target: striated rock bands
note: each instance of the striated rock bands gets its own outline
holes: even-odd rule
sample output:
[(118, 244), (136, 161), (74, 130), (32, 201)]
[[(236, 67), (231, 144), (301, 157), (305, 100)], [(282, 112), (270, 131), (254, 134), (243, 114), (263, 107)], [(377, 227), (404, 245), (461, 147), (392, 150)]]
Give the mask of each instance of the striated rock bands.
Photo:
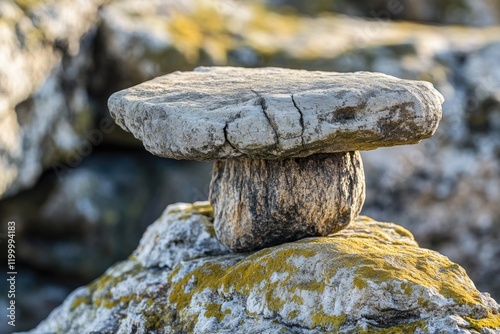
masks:
[(220, 241), (232, 250), (239, 251), (247, 251), (266, 247), (311, 236), (326, 235), (343, 229), (359, 215), (365, 198), (365, 182), (362, 163), (359, 152), (314, 155), (304, 158), (295, 158), (279, 160), (264, 160), (238, 159), (220, 160), (215, 163), (211, 186), (210, 201), (214, 207), (215, 215), (215, 230)]
[(160, 156), (179, 159), (204, 160), (244, 157), (267, 159), (308, 156), (312, 154), (374, 149), (378, 147), (417, 143), (433, 134), (441, 117), (442, 96), (428, 83), (398, 79), (384, 74), (361, 72), (351, 73), (315, 72), (277, 68), (250, 69), (230, 67), (202, 67), (193, 72), (176, 72), (116, 93), (111, 96), (108, 103), (110, 111), (116, 122), (139, 138), (150, 152)]
[[(480, 293), (462, 268), (436, 252), (418, 247), (410, 232), (395, 224), (377, 222), (363, 216), (340, 233), (326, 237), (311, 238), (266, 249), (250, 254), (206, 255), (222, 250), (215, 237), (209, 237), (211, 214), (208, 204), (172, 206), (147, 232), (134, 256), (110, 269), (100, 278), (88, 286), (77, 289), (68, 299), (31, 333), (137, 333), (297, 333), (498, 333), (500, 329), (500, 306), (486, 294)], [(200, 230), (206, 246), (202, 253), (188, 255), (182, 250), (189, 245), (181, 245), (181, 256), (175, 260), (171, 256), (178, 246), (173, 242), (167, 246), (162, 240), (173, 240), (185, 228), (185, 224)], [(188, 239), (193, 248), (200, 250), (200, 238)], [(163, 248), (162, 252), (150, 251), (158, 247)], [(158, 265), (168, 262), (168, 266)]]

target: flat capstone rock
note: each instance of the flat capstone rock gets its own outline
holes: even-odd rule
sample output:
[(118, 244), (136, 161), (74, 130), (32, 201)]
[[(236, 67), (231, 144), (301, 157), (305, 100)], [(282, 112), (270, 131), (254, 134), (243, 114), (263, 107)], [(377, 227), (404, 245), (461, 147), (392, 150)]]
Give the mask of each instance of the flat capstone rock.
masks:
[(175, 72), (118, 92), (111, 96), (108, 103), (110, 111), (117, 123), (143, 142), (147, 150), (156, 155), (169, 158), (195, 160), (214, 160), (234, 158), (273, 159), (308, 156), (313, 154), (368, 150), (382, 147), (417, 143), (433, 134), (441, 118), (443, 98), (428, 82), (404, 80), (383, 74), (367, 72), (341, 73), (272, 68), (200, 67), (191, 72)]

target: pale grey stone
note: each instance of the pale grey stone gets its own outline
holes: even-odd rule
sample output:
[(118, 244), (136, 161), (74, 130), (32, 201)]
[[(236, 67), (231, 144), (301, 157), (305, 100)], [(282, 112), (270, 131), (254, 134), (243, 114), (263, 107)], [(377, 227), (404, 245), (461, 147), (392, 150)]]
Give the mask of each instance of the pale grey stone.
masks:
[(108, 103), (110, 111), (117, 123), (140, 139), (151, 153), (164, 157), (180, 159), (205, 160), (245, 157), (265, 159), (276, 159), (286, 157), (302, 157), (317, 153), (327, 153), (374, 149), (378, 147), (417, 143), (433, 134), (441, 117), (441, 104), (444, 98), (427, 82), (402, 80), (384, 74), (363, 72), (351, 73), (315, 72), (277, 68), (250, 69), (230, 67), (201, 67), (192, 72), (175, 72), (113, 94)]
[(225, 247), (216, 239), (213, 225), (211, 221), (212, 209), (207, 202), (195, 202), (194, 204), (180, 203), (174, 204), (167, 207), (162, 215), (156, 222), (149, 226), (142, 239), (135, 255), (140, 263), (145, 267), (173, 268), (182, 261), (206, 256), (226, 254), (230, 251)]

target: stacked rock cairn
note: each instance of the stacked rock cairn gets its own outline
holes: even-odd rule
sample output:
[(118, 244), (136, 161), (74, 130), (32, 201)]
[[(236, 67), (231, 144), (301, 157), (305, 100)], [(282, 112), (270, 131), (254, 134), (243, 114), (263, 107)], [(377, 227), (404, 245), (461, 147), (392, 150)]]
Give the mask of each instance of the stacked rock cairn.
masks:
[(415, 144), (433, 135), (441, 118), (443, 98), (428, 82), (403, 80), (383, 74), (366, 72), (340, 73), (271, 68), (200, 67), (191, 72), (175, 72), (113, 94), (109, 100), (109, 109), (118, 124), (143, 142), (146, 149), (156, 155), (168, 158), (194, 160), (215, 160), (209, 198), (214, 210), (214, 225), (217, 237), (228, 248), (237, 252), (251, 251), (308, 237), (329, 235), (345, 228), (359, 215), (365, 198), (365, 183), (362, 163), (359, 151), (397, 145)]

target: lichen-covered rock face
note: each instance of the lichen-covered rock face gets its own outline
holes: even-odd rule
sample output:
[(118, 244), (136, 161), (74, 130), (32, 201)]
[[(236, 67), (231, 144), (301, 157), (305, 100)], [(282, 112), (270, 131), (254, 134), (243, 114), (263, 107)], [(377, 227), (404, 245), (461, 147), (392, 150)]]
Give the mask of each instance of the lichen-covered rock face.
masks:
[(341, 73), (272, 68), (253, 69), (232, 67), (203, 67), (191, 72), (175, 72), (113, 94), (109, 99), (108, 106), (117, 123), (142, 141), (146, 149), (154, 154), (169, 158), (195, 160), (209, 160), (244, 157), (263, 159), (275, 159), (291, 157), (302, 157), (317, 153), (343, 152), (374, 149), (380, 147), (417, 143), (433, 134), (441, 118), (441, 106), (444, 98), (427, 82), (404, 80), (378, 73), (359, 72), (355, 73)]
[[(192, 205), (180, 205), (167, 209), (163, 218), (153, 225), (146, 234), (140, 248), (127, 260), (111, 268), (100, 278), (88, 286), (80, 288), (71, 294), (68, 299), (31, 333), (150, 333), (314, 333), (329, 332), (352, 333), (500, 333), (500, 306), (487, 295), (478, 291), (463, 269), (436, 252), (419, 248), (409, 231), (391, 223), (380, 223), (363, 216), (342, 232), (327, 237), (311, 238), (266, 249), (250, 254), (202, 255), (221, 251), (210, 231), (210, 210), (208, 204), (199, 203)], [(200, 254), (187, 254), (181, 246), (182, 255), (177, 258), (170, 256), (177, 246), (175, 242), (161, 243), (162, 239), (175, 240), (169, 234), (176, 230), (175, 225), (187, 224), (199, 230), (202, 239), (188, 238), (199, 251), (201, 243), (208, 247)], [(151, 251), (157, 247), (163, 251)]]
[(214, 166), (214, 171), (211, 185), (210, 200), (214, 208), (215, 216), (214, 224), (218, 239), (233, 251), (250, 251), (312, 236), (323, 236), (342, 230), (359, 215), (365, 198), (365, 181), (360, 152), (345, 152), (347, 153), (320, 154), (307, 157), (276, 160), (233, 159), (217, 161)]
[[(9, 64), (0, 68), (0, 198), (4, 193), (11, 194), (34, 184), (44, 169), (62, 157), (74, 152), (83, 146), (84, 134), (89, 129), (93, 122), (85, 85), (86, 73), (91, 67), (91, 56), (90, 37), (95, 30), (98, 19), (98, 8), (108, 0), (71, 0), (51, 1), (0, 1), (0, 44), (2, 48), (0, 55), (0, 64)], [(76, 153), (77, 158), (83, 154)]]

